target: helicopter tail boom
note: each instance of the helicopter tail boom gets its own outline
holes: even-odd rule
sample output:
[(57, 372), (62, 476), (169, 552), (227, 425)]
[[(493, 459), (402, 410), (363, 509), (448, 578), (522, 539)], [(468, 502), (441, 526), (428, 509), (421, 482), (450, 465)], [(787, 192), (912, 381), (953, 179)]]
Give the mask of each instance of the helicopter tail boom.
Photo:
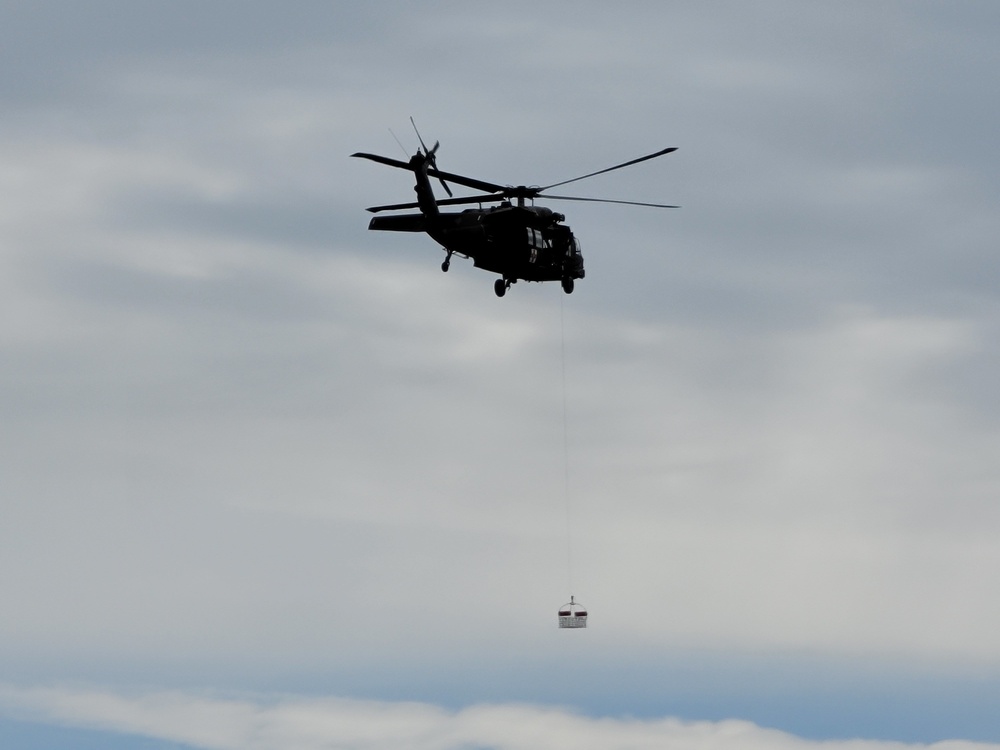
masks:
[(372, 218), (369, 224), (369, 230), (374, 230), (404, 232), (427, 232), (427, 222), (426, 217), (422, 214), (401, 214), (403, 215), (380, 216), (376, 216)]

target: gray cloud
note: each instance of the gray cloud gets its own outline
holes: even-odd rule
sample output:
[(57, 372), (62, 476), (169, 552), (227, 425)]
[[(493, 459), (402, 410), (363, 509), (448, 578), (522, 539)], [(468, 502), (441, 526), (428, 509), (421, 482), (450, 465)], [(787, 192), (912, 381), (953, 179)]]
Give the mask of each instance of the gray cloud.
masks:
[[(986, 95), (997, 68), (993, 5), (966, 3), (944, 15), (933, 4), (842, 5), (827, 9), (777, 2), (753, 6), (572, 5), (296, 5), (280, 13), (262, 7), (39, 3), (12, 8), (1, 32), (7, 63), (0, 156), (0, 437), (3, 450), (0, 590), (14, 615), (0, 623), (0, 656), (27, 680), (107, 678), (148, 668), (164, 682), (232, 685), (248, 673), (291, 683), (327, 669), (358, 677), (404, 663), (410, 685), (429, 659), (460, 684), (483, 662), (549, 663), (553, 652), (551, 612), (567, 595), (561, 351), (564, 344), (575, 591), (599, 615), (588, 657), (610, 664), (635, 642), (651, 664), (680, 649), (719, 654), (820, 654), (822, 660), (913, 660), (946, 674), (997, 668), (995, 578), (997, 407), (991, 375), (996, 357), (996, 104)], [(579, 184), (581, 195), (682, 203), (680, 212), (646, 212), (623, 207), (561, 206), (583, 243), (589, 275), (571, 298), (545, 286), (519, 284), (504, 301), (493, 298), (490, 277), (457, 260), (447, 276), (429, 238), (367, 234), (364, 206), (413, 195), (407, 174), (347, 158), (357, 149), (399, 155), (387, 126), (412, 146), (408, 114), (440, 148), (442, 168), (502, 182), (547, 184), (671, 144), (681, 149), (670, 157)], [(615, 692), (594, 680), (578, 702), (598, 706)]]

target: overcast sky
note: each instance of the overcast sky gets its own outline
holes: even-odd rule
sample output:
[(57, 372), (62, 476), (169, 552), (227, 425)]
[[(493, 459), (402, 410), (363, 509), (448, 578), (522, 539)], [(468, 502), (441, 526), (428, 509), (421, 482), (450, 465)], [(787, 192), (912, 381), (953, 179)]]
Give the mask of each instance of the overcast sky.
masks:
[[(871, 749), (952, 740), (1000, 743), (1000, 346), (1000, 99), (1000, 6), (993, 2), (311, 2), (6, 1), (0, 16), (0, 745), (24, 748), (539, 748), (816, 748), (819, 741), (864, 738)], [(348, 156), (361, 150), (399, 158), (417, 147), (412, 114), (443, 169), (502, 184), (551, 184), (673, 145), (677, 153), (573, 185), (575, 195), (682, 204), (681, 210), (557, 203), (582, 244), (588, 273), (569, 297), (554, 284), (519, 284), (497, 300), (490, 275), (457, 258), (443, 275), (441, 250), (427, 236), (368, 232), (366, 206), (412, 200), (409, 174)], [(591, 610), (587, 631), (558, 631), (555, 610), (573, 594)]]

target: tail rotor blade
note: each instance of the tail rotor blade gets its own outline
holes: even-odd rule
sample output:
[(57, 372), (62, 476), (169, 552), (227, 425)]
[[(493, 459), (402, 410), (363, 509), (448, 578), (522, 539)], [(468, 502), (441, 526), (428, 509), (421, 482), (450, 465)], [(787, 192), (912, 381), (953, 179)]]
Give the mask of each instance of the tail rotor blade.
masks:
[[(437, 170), (436, 153), (441, 145), (437, 140), (432, 148), (428, 149), (419, 132), (415, 124), (414, 118), (410, 116), (410, 120), (414, 130), (423, 149), (424, 153), (433, 169)], [(452, 191), (445, 181), (439, 176), (439, 182), (450, 198), (453, 194)]]
[[(410, 116), (410, 121), (413, 128), (417, 136), (425, 155), (429, 156), (434, 152), (428, 150), (415, 124), (414, 118)], [(437, 148), (437, 144), (436, 143), (434, 150), (435, 152)]]

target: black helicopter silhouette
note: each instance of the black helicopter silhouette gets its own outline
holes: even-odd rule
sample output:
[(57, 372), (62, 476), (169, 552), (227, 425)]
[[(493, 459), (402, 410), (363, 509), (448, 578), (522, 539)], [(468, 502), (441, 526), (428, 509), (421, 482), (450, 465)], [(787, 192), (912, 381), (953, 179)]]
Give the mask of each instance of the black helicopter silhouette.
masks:
[[(544, 186), (504, 186), (439, 170), (436, 161), (439, 141), (429, 150), (417, 130), (421, 148), (406, 162), (374, 154), (357, 152), (351, 156), (414, 172), (416, 181), (417, 202), (367, 207), (371, 213), (418, 208), (421, 212), (374, 217), (370, 221), (369, 230), (408, 232), (425, 232), (442, 246), (447, 255), (440, 268), (447, 273), (452, 255), (472, 259), (475, 267), (501, 275), (494, 287), (497, 297), (503, 297), (510, 286), (520, 280), (539, 282), (559, 280), (566, 294), (572, 293), (575, 280), (585, 278), (584, 263), (579, 243), (564, 221), (564, 215), (534, 204), (535, 198), (633, 205), (660, 208), (679, 208), (671, 205), (630, 201), (541, 194), (546, 190), (626, 167), (673, 152), (674, 146), (596, 172)], [(486, 192), (475, 196), (453, 197), (448, 182)], [(450, 198), (439, 200), (435, 198), (429, 177), (437, 178)], [(441, 212), (439, 206), (479, 204), (479, 208), (447, 213)], [(483, 208), (484, 203), (499, 202), (498, 206)]]

